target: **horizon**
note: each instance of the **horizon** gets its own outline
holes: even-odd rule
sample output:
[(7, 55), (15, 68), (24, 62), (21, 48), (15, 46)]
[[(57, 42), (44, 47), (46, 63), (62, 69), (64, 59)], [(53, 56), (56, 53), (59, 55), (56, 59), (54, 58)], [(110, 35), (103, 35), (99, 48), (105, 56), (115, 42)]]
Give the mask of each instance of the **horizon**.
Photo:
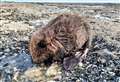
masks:
[(84, 0), (68, 0), (70, 1), (66, 0), (58, 0), (60, 1), (56, 0), (28, 0), (30, 1), (26, 0), (1, 0), (1, 2), (35, 2), (46, 3), (44, 2), (51, 3), (120, 3), (120, 1), (118, 0), (86, 0), (88, 1)]

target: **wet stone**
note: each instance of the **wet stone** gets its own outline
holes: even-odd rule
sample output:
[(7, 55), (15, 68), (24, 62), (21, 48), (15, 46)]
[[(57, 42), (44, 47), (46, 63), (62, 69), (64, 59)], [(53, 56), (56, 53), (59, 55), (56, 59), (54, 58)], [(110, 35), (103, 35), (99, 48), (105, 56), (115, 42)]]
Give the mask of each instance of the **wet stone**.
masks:
[(2, 44), (2, 41), (0, 41), (0, 44)]
[(26, 78), (28, 78), (33, 81), (37, 81), (37, 82), (41, 81), (45, 82), (43, 81), (48, 79), (46, 78), (45, 80), (44, 71), (45, 73), (44, 69), (40, 68), (33, 67), (35, 68), (31, 68), (26, 71), (25, 72), (24, 74)]
[(46, 81), (49, 82), (58, 82), (60, 81), (49, 80), (51, 81)]
[(53, 64), (47, 69), (46, 74), (47, 76), (52, 77), (57, 75), (61, 73), (60, 71), (60, 67), (56, 64)]
[(116, 82), (120, 82), (120, 77), (117, 77)]
[(109, 74), (111, 77), (115, 76), (115, 73), (113, 72), (109, 72)]
[(17, 49), (16, 48), (12, 46), (11, 49), (13, 50)]
[(5, 56), (9, 56), (9, 53), (4, 53)]
[(4, 52), (10, 52), (10, 51), (9, 47), (8, 49), (5, 49)]
[(1, 56), (5, 53), (2, 52), (0, 52), (0, 56)]

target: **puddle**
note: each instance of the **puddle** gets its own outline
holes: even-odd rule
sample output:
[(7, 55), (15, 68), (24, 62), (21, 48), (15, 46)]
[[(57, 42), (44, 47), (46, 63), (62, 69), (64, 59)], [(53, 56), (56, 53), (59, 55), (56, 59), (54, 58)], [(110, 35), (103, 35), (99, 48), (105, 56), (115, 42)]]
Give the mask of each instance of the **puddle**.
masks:
[(1, 77), (0, 82), (12, 82), (12, 78), (14, 73), (18, 71), (21, 72), (23, 72), (29, 68), (33, 67), (34, 65), (32, 62), (31, 56), (26, 53), (24, 49), (22, 49), (17, 55), (5, 58), (1, 60), (0, 65), (0, 79)]

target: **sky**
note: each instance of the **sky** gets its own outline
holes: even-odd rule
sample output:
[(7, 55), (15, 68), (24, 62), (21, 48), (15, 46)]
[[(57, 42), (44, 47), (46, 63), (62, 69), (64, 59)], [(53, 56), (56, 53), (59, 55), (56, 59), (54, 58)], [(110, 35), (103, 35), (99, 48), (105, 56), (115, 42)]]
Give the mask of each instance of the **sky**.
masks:
[(62, 2), (75, 3), (87, 3), (85, 2), (90, 3), (120, 3), (120, 0), (0, 0), (1, 1), (9, 1), (22, 2)]

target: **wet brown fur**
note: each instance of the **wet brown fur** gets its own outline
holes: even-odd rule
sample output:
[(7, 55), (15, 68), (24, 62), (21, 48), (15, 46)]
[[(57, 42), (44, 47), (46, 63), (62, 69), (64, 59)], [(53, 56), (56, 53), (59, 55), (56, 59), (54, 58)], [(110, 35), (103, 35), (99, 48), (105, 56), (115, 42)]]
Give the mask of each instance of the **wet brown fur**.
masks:
[[(44, 28), (40, 28), (32, 34), (30, 42), (30, 47), (29, 45), (30, 52), (32, 56), (33, 62), (38, 63), (43, 63), (49, 59), (53, 61), (58, 60), (60, 60), (61, 50), (63, 54), (64, 52), (64, 56), (67, 56), (74, 55), (73, 53), (77, 50), (79, 50), (83, 48), (84, 47), (82, 46), (86, 47), (86, 45), (84, 46), (84, 44), (88, 42), (89, 38), (88, 26), (82, 18), (83, 17), (81, 17), (77, 15), (66, 14), (62, 14), (57, 17), (49, 22)], [(43, 43), (45, 45), (42, 45)], [(42, 49), (41, 47), (42, 46)]]

